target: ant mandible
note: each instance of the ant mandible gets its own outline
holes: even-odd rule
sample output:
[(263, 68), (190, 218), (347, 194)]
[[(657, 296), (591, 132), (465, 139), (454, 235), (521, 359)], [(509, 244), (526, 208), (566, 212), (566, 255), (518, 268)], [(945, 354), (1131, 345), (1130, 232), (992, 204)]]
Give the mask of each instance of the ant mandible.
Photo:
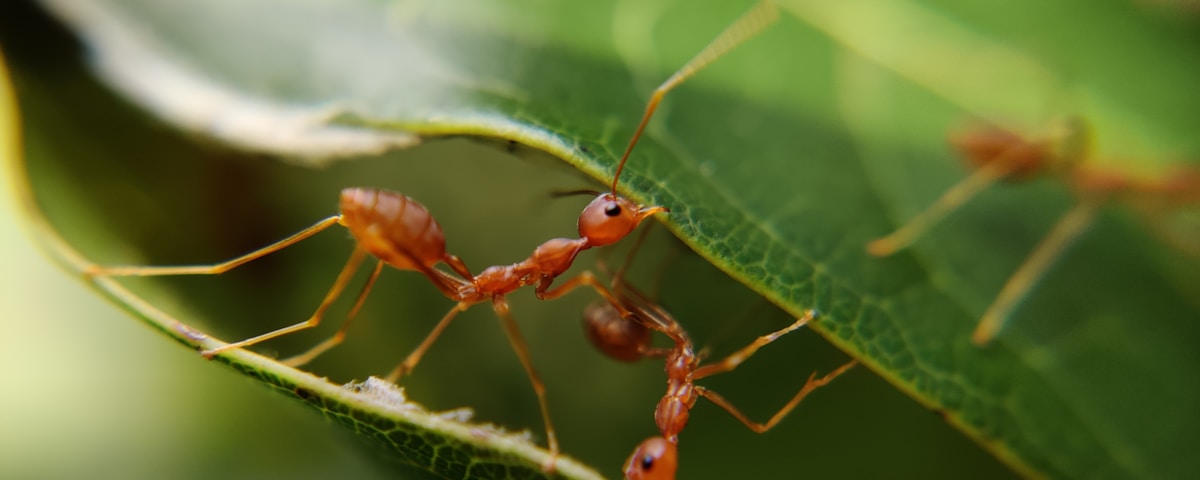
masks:
[(1186, 207), (1200, 205), (1200, 170), (1184, 165), (1158, 176), (1144, 177), (1089, 163), (1091, 136), (1090, 126), (1080, 117), (1069, 117), (1057, 123), (1053, 134), (1040, 138), (1027, 137), (993, 125), (983, 125), (952, 133), (949, 139), (952, 146), (975, 169), (973, 173), (951, 188), (929, 207), (892, 233), (869, 243), (866, 250), (874, 256), (887, 256), (908, 246), (940, 219), (989, 186), (1000, 180), (1023, 181), (1042, 175), (1057, 177), (1069, 186), (1077, 198), (1077, 202), (1058, 222), (1008, 280), (983, 315), (971, 338), (976, 344), (985, 345), (993, 340), (1018, 306), (1054, 262), (1092, 224), (1100, 207), (1108, 203), (1119, 201), (1133, 206), (1156, 227), (1155, 232), (1184, 253), (1200, 257), (1200, 246), (1195, 239), (1172, 235), (1169, 229), (1156, 223), (1164, 223), (1164, 213)]
[[(585, 328), (592, 343), (607, 356), (624, 361), (634, 361), (644, 358), (665, 358), (665, 370), (668, 378), (666, 392), (655, 408), (655, 420), (661, 435), (646, 439), (636, 448), (624, 465), (625, 478), (636, 480), (674, 480), (678, 465), (678, 436), (688, 422), (691, 410), (699, 398), (703, 397), (725, 410), (752, 431), (761, 434), (773, 428), (797, 406), (812, 391), (827, 384), (857, 364), (854, 359), (820, 378), (813, 372), (803, 387), (779, 410), (764, 423), (752, 421), (721, 395), (693, 382), (717, 374), (732, 371), (761, 348), (786, 334), (804, 326), (817, 316), (811, 309), (789, 326), (763, 336), (718, 362), (702, 365), (703, 354), (696, 352), (686, 331), (667, 311), (630, 286), (622, 284), (623, 266), (614, 276), (612, 291), (620, 301), (616, 304), (607, 302), (593, 303), (585, 312)], [(656, 348), (651, 346), (650, 331), (657, 331), (667, 336), (673, 343), (673, 348)]]
[[(645, 220), (656, 213), (669, 211), (665, 206), (642, 206), (617, 194), (617, 185), (626, 162), (663, 96), (703, 68), (777, 19), (776, 6), (765, 0), (735, 22), (653, 92), (641, 120), (617, 166), (609, 192), (599, 194), (583, 209), (578, 221), (579, 239), (556, 238), (539, 245), (530, 257), (515, 264), (490, 267), (474, 276), (461, 259), (447, 252), (443, 230), (427, 209), (416, 200), (397, 192), (366, 188), (347, 188), (340, 193), (339, 214), (327, 218), (284, 239), (228, 261), (213, 264), (181, 266), (93, 266), (85, 272), (90, 276), (149, 276), (221, 274), (292, 245), (337, 224), (348, 228), (356, 243), (348, 261), (312, 315), (303, 322), (201, 352), (207, 359), (231, 349), (246, 347), (287, 334), (318, 326), (328, 308), (340, 295), (369, 254), (378, 260), (341, 327), (333, 336), (301, 354), (284, 360), (287, 365), (300, 366), (343, 341), (346, 331), (386, 264), (400, 270), (418, 271), (447, 297), (457, 302), (413, 351), (385, 378), (394, 382), (412, 370), (457, 314), (479, 303), (490, 301), (536, 393), (545, 427), (552, 461), (559, 451), (545, 396), (545, 388), (531, 362), (527, 346), (511, 314), (506, 295), (522, 287), (533, 285), (538, 299), (554, 299), (584, 285), (593, 288), (619, 311), (623, 308), (615, 297), (587, 271), (551, 289), (552, 282), (567, 270), (581, 251), (620, 241)], [(443, 262), (453, 274), (435, 267)]]

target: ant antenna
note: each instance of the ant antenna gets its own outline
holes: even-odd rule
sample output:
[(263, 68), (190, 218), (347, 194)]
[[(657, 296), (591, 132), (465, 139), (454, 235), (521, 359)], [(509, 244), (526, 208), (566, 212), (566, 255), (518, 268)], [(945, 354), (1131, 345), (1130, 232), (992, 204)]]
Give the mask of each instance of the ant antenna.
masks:
[(592, 189), (575, 189), (573, 190), (557, 190), (550, 192), (549, 196), (552, 198), (562, 198), (572, 196), (582, 195), (597, 196), (601, 193)]
[(619, 179), (628, 158), (661, 100), (667, 93), (713, 61), (768, 27), (778, 19), (778, 8), (769, 0), (763, 0), (736, 21), (655, 90), (646, 108), (645, 113), (619, 163), (614, 175), (611, 193), (615, 196)]

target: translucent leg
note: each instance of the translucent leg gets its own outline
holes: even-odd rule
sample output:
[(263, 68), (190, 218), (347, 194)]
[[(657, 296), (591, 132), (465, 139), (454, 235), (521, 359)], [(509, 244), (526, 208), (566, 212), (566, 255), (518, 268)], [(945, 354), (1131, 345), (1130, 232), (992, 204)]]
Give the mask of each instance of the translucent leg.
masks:
[(985, 313), (973, 334), (972, 339), (977, 345), (984, 345), (990, 342), (1002, 328), (1016, 306), (1022, 301), (1055, 261), (1092, 222), (1099, 207), (1097, 203), (1084, 200), (1075, 206), (1063, 216), (1048, 235), (1039, 244), (1032, 253), (1006, 283), (995, 300)]
[(357, 297), (354, 304), (341, 328), (332, 336), (304, 353), (282, 360), (283, 364), (294, 367), (298, 367), (306, 364), (325, 352), (340, 344), (344, 341), (346, 333), (362, 306), (368, 294), (382, 271), (384, 265), (383, 261), (377, 261), (376, 266)]
[(724, 398), (715, 392), (699, 386), (695, 387), (699, 394), (725, 410), (751, 430), (757, 433), (763, 433), (774, 427), (796, 407), (812, 391), (827, 384), (857, 364), (857, 360), (852, 360), (830, 373), (818, 379), (815, 372), (811, 375), (798, 393), (783, 407), (778, 411), (765, 423), (754, 422)]
[(244, 340), (201, 352), (206, 358), (210, 358), (222, 352), (232, 349), (245, 347), (287, 334), (317, 326), (328, 308), (340, 295), (368, 253), (360, 247), (356, 246), (349, 259), (332, 286), (314, 313), (305, 321), (264, 334)]
[(992, 161), (952, 187), (930, 206), (891, 234), (867, 243), (867, 253), (880, 257), (890, 255), (908, 246), (947, 214), (960, 206), (965, 202), (1000, 179), (1008, 175), (1013, 169), (1012, 162)]
[(696, 369), (692, 376), (693, 380), (698, 380), (709, 376), (734, 370), (744, 361), (754, 354), (758, 349), (803, 326), (815, 318), (815, 312), (809, 310), (804, 315), (789, 326), (758, 338), (750, 344), (728, 356), (720, 362), (704, 365)]
[(459, 302), (448, 312), (444, 316), (430, 333), (415, 350), (408, 355), (403, 362), (392, 370), (384, 379), (393, 383), (397, 383), (401, 377), (410, 373), (415, 367), (426, 352), (440, 336), (458, 314), (472, 306), (474, 304), (463, 302)]
[(629, 314), (618, 299), (607, 287), (600, 283), (592, 272), (586, 270), (580, 274), (568, 280), (553, 288), (546, 289), (539, 286), (534, 294), (541, 300), (551, 300), (562, 296), (581, 286), (590, 286), (606, 300), (617, 308), (623, 317)]
[(510, 312), (508, 302), (502, 297), (498, 296), (493, 298), (493, 306), (496, 313), (501, 320), (509, 340), (527, 374), (538, 400), (544, 423), (550, 455), (549, 461), (542, 467), (547, 471), (554, 471), (556, 458), (560, 452), (554, 428), (552, 424), (544, 385), (532, 363), (527, 344)]
[(91, 266), (85, 271), (85, 275), (92, 276), (155, 276), (178, 275), (204, 275), (221, 274), (254, 260), (275, 252), (299, 242), (341, 221), (341, 215), (336, 215), (322, 220), (311, 226), (275, 243), (227, 261), (214, 264), (179, 266), (113, 266), (109, 267)]

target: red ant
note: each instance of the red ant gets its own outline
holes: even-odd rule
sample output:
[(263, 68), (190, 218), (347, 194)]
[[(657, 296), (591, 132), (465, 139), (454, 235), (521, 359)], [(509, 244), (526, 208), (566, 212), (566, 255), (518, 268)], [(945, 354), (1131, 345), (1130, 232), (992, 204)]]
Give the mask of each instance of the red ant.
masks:
[[(734, 370), (760, 348), (805, 325), (817, 317), (816, 311), (806, 311), (804, 316), (784, 328), (763, 336), (717, 363), (700, 365), (707, 352), (696, 352), (687, 333), (674, 317), (643, 293), (624, 282), (625, 273), (650, 230), (643, 229), (612, 278), (610, 289), (620, 300), (619, 304), (605, 301), (592, 302), (584, 311), (584, 327), (587, 338), (602, 353), (618, 361), (633, 362), (647, 358), (664, 358), (668, 380), (667, 392), (656, 407), (655, 416), (661, 435), (647, 439), (638, 446), (623, 467), (627, 479), (674, 480), (678, 464), (678, 435), (687, 424), (691, 409), (700, 397), (706, 398), (725, 410), (754, 432), (761, 434), (773, 428), (812, 391), (828, 383), (858, 363), (854, 359), (819, 379), (814, 371), (798, 393), (765, 423), (753, 422), (723, 397), (707, 388), (694, 384), (695, 380)], [(666, 335), (675, 345), (671, 348), (652, 347), (652, 331)], [(610, 272), (602, 260), (598, 265), (601, 271)]]
[[(413, 270), (425, 275), (445, 296), (457, 302), (414, 351), (388, 375), (387, 380), (394, 382), (414, 368), (424, 354), (459, 313), (478, 303), (490, 301), (532, 383), (540, 405), (552, 458), (560, 451), (549, 416), (543, 385), (531, 362), (526, 344), (510, 312), (506, 295), (522, 287), (534, 285), (536, 297), (544, 300), (557, 298), (582, 285), (590, 286), (607, 299), (613, 296), (587, 271), (551, 289), (552, 282), (567, 270), (581, 251), (618, 242), (652, 214), (668, 211), (665, 207), (639, 205), (614, 193), (599, 194), (581, 213), (578, 224), (580, 239), (559, 238), (550, 240), (537, 247), (529, 258), (511, 265), (490, 267), (474, 276), (459, 257), (446, 253), (445, 239), (440, 226), (424, 206), (403, 194), (378, 189), (348, 188), (341, 192), (339, 214), (325, 219), (285, 239), (239, 257), (218, 264), (186, 266), (139, 266), (91, 267), (86, 274), (94, 276), (143, 276), (220, 274), (301, 241), (335, 224), (345, 226), (357, 242), (354, 250), (332, 286), (313, 314), (305, 321), (257, 336), (200, 352), (208, 359), (228, 350), (245, 347), (287, 334), (315, 327), (320, 323), (327, 309), (340, 295), (368, 254), (375, 256), (378, 262), (360, 292), (343, 325), (333, 336), (304, 353), (282, 361), (291, 366), (302, 365), (343, 341), (347, 329), (386, 264), (400, 270)], [(443, 262), (455, 273), (449, 273), (434, 266)]]
[(1194, 239), (1173, 234), (1165, 225), (1164, 213), (1190, 206), (1200, 205), (1200, 171), (1193, 167), (1183, 167), (1156, 177), (1143, 178), (1116, 169), (1088, 164), (1091, 130), (1081, 118), (1070, 118), (1063, 122), (1061, 131), (1046, 138), (1028, 138), (995, 126), (987, 125), (952, 134), (949, 142), (969, 163), (975, 171), (940, 197), (934, 204), (889, 235), (870, 242), (866, 250), (874, 256), (886, 256), (908, 246), (934, 223), (984, 189), (1000, 180), (1021, 181), (1044, 175), (1056, 176), (1069, 185), (1077, 197), (1077, 204), (1065, 214), (1006, 283), (984, 314), (972, 337), (976, 344), (987, 344), (995, 337), (1014, 310), (1051, 265), (1090, 225), (1100, 207), (1109, 202), (1122, 201), (1141, 211), (1151, 222), (1159, 235), (1187, 254), (1200, 257), (1200, 246)]
[[(665, 206), (641, 206), (616, 194), (617, 185), (626, 162), (664, 95), (719, 57), (773, 22), (778, 17), (774, 5), (765, 0), (742, 17), (653, 92), (642, 118), (616, 168), (610, 192), (600, 194), (579, 214), (578, 239), (556, 238), (539, 245), (530, 257), (512, 265), (490, 267), (474, 276), (459, 257), (447, 253), (442, 229), (427, 209), (415, 200), (400, 193), (376, 189), (350, 188), (341, 191), (338, 215), (331, 216), (285, 239), (233, 259), (216, 264), (184, 266), (121, 266), (88, 268), (88, 276), (147, 276), (220, 274), (301, 241), (336, 224), (346, 227), (357, 242), (352, 254), (314, 313), (305, 321), (264, 334), (200, 352), (206, 358), (319, 325), (327, 308), (338, 298), (368, 254), (379, 259), (340, 329), (330, 338), (301, 354), (283, 361), (297, 367), (342, 342), (350, 324), (386, 264), (400, 270), (414, 270), (424, 275), (447, 297), (457, 302), (412, 353), (386, 377), (394, 382), (412, 370), (457, 314), (476, 304), (490, 301), (537, 394), (552, 459), (560, 452), (550, 418), (543, 385), (530, 360), (526, 344), (509, 310), (506, 295), (520, 288), (533, 285), (538, 299), (555, 299), (584, 284), (591, 287), (621, 310), (618, 300), (587, 271), (551, 289), (551, 284), (570, 267), (579, 252), (619, 241), (655, 213), (669, 211)], [(453, 274), (435, 267), (443, 262)]]
[[(725, 410), (751, 430), (761, 434), (773, 428), (785, 417), (812, 391), (825, 385), (857, 364), (854, 359), (819, 379), (813, 372), (799, 392), (765, 423), (754, 422), (719, 394), (693, 382), (710, 376), (734, 370), (760, 348), (801, 327), (817, 317), (811, 309), (789, 326), (758, 338), (753, 342), (716, 363), (701, 365), (704, 354), (696, 352), (688, 335), (679, 323), (664, 309), (630, 286), (622, 284), (622, 273), (633, 254), (632, 250), (624, 264), (614, 276), (612, 290), (620, 300), (619, 304), (600, 302), (591, 304), (585, 312), (585, 328), (592, 343), (606, 355), (622, 361), (634, 361), (644, 358), (665, 358), (665, 370), (668, 376), (666, 393), (655, 408), (655, 420), (661, 435), (646, 439), (634, 451), (624, 465), (625, 477), (631, 479), (665, 480), (674, 479), (678, 465), (678, 436), (688, 422), (691, 410), (699, 398), (703, 397)], [(651, 346), (650, 331), (657, 331), (667, 336), (674, 344), (673, 348), (655, 348)]]

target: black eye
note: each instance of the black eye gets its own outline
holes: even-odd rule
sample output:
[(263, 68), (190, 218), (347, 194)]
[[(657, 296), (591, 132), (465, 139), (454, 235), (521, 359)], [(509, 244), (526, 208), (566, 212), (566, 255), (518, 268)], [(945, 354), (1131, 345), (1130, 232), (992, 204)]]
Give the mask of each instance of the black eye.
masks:
[(647, 471), (651, 470), (654, 466), (655, 459), (654, 456), (648, 454), (643, 457), (641, 462), (642, 470)]
[(605, 214), (610, 217), (615, 217), (621, 214), (622, 210), (619, 204), (615, 203), (609, 203), (605, 208)]

